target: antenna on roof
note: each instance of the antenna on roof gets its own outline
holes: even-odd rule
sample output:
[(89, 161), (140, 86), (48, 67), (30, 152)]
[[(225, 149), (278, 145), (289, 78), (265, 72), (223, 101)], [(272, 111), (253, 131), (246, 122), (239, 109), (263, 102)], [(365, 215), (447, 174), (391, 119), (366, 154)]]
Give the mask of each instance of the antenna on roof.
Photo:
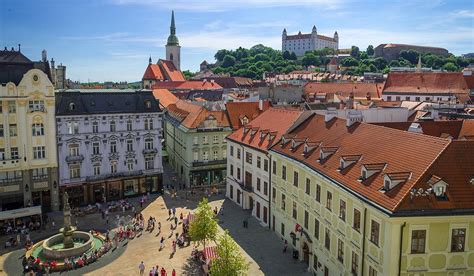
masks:
[(18, 44), (18, 52), (22, 51), (21, 50), (21, 44)]

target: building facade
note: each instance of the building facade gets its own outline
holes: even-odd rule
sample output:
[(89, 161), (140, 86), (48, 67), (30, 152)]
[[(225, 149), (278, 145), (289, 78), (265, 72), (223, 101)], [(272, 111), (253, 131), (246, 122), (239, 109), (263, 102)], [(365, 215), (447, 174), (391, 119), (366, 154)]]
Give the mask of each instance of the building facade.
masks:
[(384, 128), (338, 119), (325, 120), (323, 116), (315, 115), (295, 126), (270, 150), (272, 191), (271, 196), (271, 229), (288, 241), (300, 259), (308, 264), (308, 270), (317, 275), (471, 275), (474, 271), (474, 231), (472, 171), (474, 143), (470, 141), (456, 141)]
[(282, 137), (280, 136), (295, 122), (302, 112), (293, 110), (270, 108), (248, 123), (227, 137), (227, 150), (228, 154), (227, 165), (227, 180), (226, 197), (232, 200), (242, 208), (251, 210), (253, 216), (257, 218), (263, 225), (269, 225), (270, 207), (269, 201), (271, 185), (270, 176), (270, 158), (267, 150)]
[(318, 34), (315, 26), (313, 26), (311, 33), (307, 34), (303, 34), (300, 32), (295, 35), (287, 35), (286, 29), (283, 30), (282, 37), (282, 52), (286, 51), (293, 52), (298, 56), (304, 56), (305, 52), (317, 50), (327, 48), (331, 48), (338, 51), (339, 39), (337, 31), (334, 33), (333, 37), (324, 36)]
[(57, 93), (57, 107), (56, 111), (58, 156), (61, 164), (59, 171), (61, 192), (67, 191), (74, 205), (116, 200), (129, 196), (147, 193), (162, 192), (162, 174), (163, 170), (161, 145), (162, 129), (162, 113), (151, 91), (115, 90), (108, 91), (86, 90), (68, 90)]

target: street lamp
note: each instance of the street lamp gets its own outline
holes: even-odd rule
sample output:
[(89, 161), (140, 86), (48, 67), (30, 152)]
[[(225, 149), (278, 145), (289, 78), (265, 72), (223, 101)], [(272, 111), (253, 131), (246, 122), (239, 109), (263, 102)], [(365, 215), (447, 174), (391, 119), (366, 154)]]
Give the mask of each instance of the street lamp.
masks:
[(29, 192), (29, 185), (27, 184), (25, 184), (25, 192)]

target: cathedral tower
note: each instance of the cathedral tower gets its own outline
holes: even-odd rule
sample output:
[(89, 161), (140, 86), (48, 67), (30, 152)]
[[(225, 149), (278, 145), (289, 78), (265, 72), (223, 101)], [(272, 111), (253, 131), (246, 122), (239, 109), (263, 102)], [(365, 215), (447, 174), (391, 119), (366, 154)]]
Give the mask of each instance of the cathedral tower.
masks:
[(173, 62), (173, 63), (178, 70), (180, 70), (180, 48), (178, 39), (176, 35), (176, 31), (174, 15), (174, 11), (172, 11), (171, 23), (170, 30), (170, 34), (167, 41), (166, 48), (166, 59)]

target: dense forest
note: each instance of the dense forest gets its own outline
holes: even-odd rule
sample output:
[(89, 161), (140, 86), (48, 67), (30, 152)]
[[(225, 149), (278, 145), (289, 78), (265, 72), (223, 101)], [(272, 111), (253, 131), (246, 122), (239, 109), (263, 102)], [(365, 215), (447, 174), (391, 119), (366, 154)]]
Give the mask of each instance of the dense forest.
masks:
[[(239, 76), (248, 77), (254, 79), (261, 79), (264, 72), (268, 72), (287, 73), (296, 70), (301, 70), (311, 65), (316, 67), (316, 72), (319, 68), (323, 68), (331, 61), (331, 56), (335, 54), (333, 49), (326, 48), (321, 50), (309, 51), (302, 57), (297, 58), (295, 54), (287, 51), (282, 52), (260, 44), (247, 49), (240, 47), (235, 50), (229, 50), (223, 49), (218, 51), (215, 55), (216, 62), (212, 67), (213, 73), (227, 73), (233, 76)], [(377, 72), (388, 73), (391, 67), (414, 67), (418, 62), (419, 54), (415, 50), (401, 51), (399, 59), (388, 62), (382, 57), (374, 58), (374, 47), (369, 45), (366, 51), (362, 51), (356, 46), (352, 46), (350, 56), (342, 59), (339, 64), (341, 68), (342, 73), (353, 75), (363, 75), (364, 72)], [(425, 54), (421, 56), (422, 66), (449, 71), (460, 71), (469, 64), (474, 62), (473, 58), (467, 59), (452, 55), (445, 57), (429, 54)]]

